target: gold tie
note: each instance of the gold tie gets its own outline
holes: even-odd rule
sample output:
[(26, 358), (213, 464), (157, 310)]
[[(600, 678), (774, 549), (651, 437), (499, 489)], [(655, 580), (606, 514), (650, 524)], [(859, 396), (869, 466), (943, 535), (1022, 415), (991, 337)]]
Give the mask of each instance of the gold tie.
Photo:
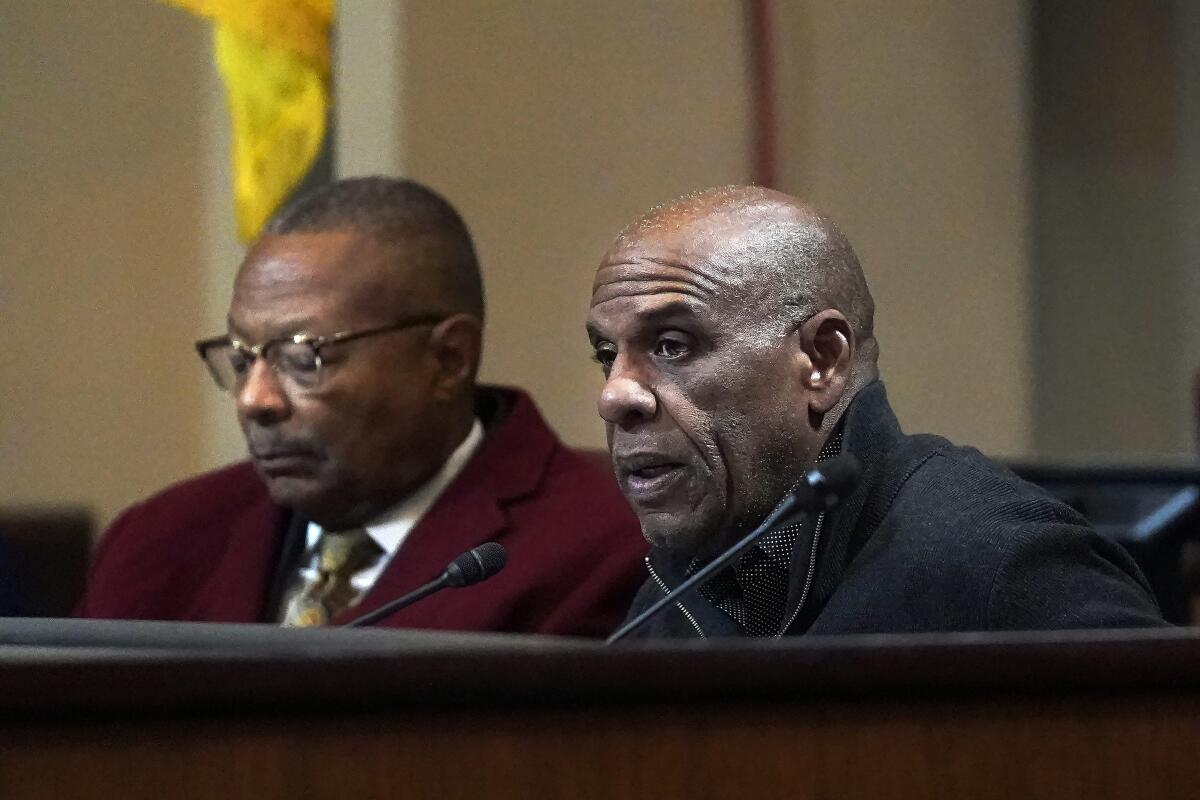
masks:
[(383, 551), (365, 529), (355, 529), (341, 532), (323, 532), (318, 545), (315, 563), (315, 578), (308, 580), (298, 593), (289, 601), (283, 625), (293, 627), (306, 627), (323, 625), (353, 604), (359, 597), (352, 584), (352, 576), (376, 563)]

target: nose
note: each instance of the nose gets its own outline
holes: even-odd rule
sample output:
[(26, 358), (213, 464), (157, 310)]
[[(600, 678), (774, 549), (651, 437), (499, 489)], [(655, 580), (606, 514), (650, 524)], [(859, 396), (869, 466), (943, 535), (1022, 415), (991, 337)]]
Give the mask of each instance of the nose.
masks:
[(625, 428), (650, 420), (655, 416), (657, 405), (656, 395), (637, 376), (626, 370), (618, 370), (621, 360), (619, 356), (600, 394), (597, 406), (600, 416), (608, 423)]
[(290, 409), (290, 403), (278, 377), (264, 359), (259, 358), (252, 362), (244, 379), (236, 390), (235, 397), (237, 412), (242, 419), (255, 421), (261, 424), (270, 424), (286, 417)]

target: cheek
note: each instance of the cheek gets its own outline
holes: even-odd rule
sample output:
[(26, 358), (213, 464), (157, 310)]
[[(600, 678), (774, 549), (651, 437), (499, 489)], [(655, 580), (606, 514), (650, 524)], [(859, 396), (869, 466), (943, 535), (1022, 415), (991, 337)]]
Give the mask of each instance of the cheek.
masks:
[(412, 446), (415, 436), (422, 428), (420, 421), (426, 417), (426, 411), (411, 395), (403, 385), (391, 385), (383, 387), (373, 387), (373, 392), (358, 405), (353, 424), (364, 448), (386, 451), (402, 446)]
[(738, 397), (738, 403), (727, 403), (715, 409), (711, 417), (711, 440), (713, 444), (715, 475), (719, 479), (728, 504), (740, 507), (755, 505), (760, 494), (773, 492), (781, 474), (789, 469), (786, 455), (794, 446), (795, 439), (790, 421), (793, 416), (786, 397), (776, 394), (761, 394), (761, 388), (754, 387), (743, 393), (728, 392), (723, 398)]
[(725, 410), (719, 415), (720, 425), (714, 432), (721, 456), (721, 473), (729, 491), (736, 494), (740, 485), (746, 481), (748, 467), (755, 449), (753, 420), (748, 420), (739, 408)]
[(729, 457), (728, 432), (725, 428), (725, 418), (721, 413), (704, 410), (702, 405), (681, 398), (679, 402), (672, 404), (674, 421), (692, 446), (696, 454), (698, 477), (697, 496), (692, 499), (693, 504), (698, 504), (707, 498), (723, 500), (726, 495), (730, 470)]
[(376, 451), (386, 446), (387, 421), (396, 421), (396, 415), (389, 412), (389, 404), (376, 393), (339, 386), (338, 391), (323, 398), (323, 402), (304, 412), (303, 418), (325, 452), (339, 470), (359, 471), (364, 468), (370, 469), (378, 459)]

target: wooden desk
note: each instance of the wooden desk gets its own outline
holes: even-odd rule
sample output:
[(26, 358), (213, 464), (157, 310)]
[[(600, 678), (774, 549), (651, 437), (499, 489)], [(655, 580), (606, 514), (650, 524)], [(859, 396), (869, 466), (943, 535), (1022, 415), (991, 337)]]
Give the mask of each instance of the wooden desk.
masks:
[(760, 798), (1194, 798), (1200, 795), (1200, 638), (1190, 630), (984, 636), (811, 638), (773, 644), (627, 646), (607, 649), (594, 643), (534, 638), (360, 631), (282, 631), (267, 627), (0, 620), (0, 781), (0, 799), (55, 797), (184, 798)]

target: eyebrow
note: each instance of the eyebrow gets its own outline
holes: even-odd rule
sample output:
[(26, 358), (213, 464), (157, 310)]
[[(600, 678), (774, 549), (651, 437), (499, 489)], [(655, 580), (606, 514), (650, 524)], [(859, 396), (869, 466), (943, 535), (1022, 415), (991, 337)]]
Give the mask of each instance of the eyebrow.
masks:
[(693, 305), (682, 299), (672, 299), (636, 315), (640, 318), (652, 321), (684, 314), (695, 317), (695, 310)]
[[(641, 322), (651, 324), (682, 316), (695, 317), (696, 311), (693, 305), (681, 299), (672, 299), (645, 311), (634, 312), (633, 316)], [(602, 339), (606, 338), (593, 321), (589, 320), (585, 326), (590, 339)]]
[[(670, 293), (690, 296), (701, 302), (707, 301), (713, 292), (692, 282), (658, 276), (652, 277), (635, 277), (625, 278), (597, 288), (593, 293), (593, 305), (621, 297), (632, 297)], [(615, 288), (617, 284), (645, 286), (634, 290), (627, 289), (623, 291)], [(598, 295), (601, 299), (597, 302)]]

